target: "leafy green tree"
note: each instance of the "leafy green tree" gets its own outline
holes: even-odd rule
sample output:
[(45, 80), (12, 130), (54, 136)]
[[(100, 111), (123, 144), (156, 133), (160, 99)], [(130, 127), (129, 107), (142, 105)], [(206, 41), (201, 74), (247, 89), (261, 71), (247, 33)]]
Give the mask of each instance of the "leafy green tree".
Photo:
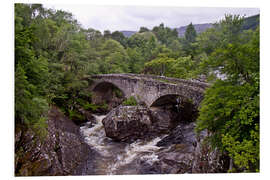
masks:
[(116, 31), (111, 34), (111, 38), (119, 42), (122, 46), (126, 47), (127, 45), (127, 40), (123, 34), (122, 32)]
[(129, 72), (128, 63), (129, 65), (128, 57), (126, 51), (122, 45), (118, 42), (114, 40), (110, 39), (106, 41), (103, 46), (103, 50), (101, 53), (102, 58), (103, 60), (99, 62), (101, 66), (101, 72), (104, 73), (118, 73)]
[(172, 40), (168, 45), (168, 48), (172, 51), (173, 57), (176, 58), (181, 57), (185, 55), (183, 49), (183, 43), (182, 45), (178, 39), (176, 39)]
[(184, 79), (192, 78), (195, 77), (195, 67), (196, 69), (195, 63), (191, 58), (191, 56), (187, 56), (189, 57), (179, 57), (172, 66), (170, 71), (168, 72), (171, 73), (167, 76), (174, 77)]
[(168, 74), (166, 73), (170, 71), (169, 67), (174, 63), (175, 63), (175, 59), (167, 57), (165, 54), (160, 54), (157, 58), (149, 62), (145, 63), (145, 72), (149, 72), (153, 74), (159, 75), (163, 76)]
[(137, 49), (139, 48), (128, 48), (127, 50), (127, 54), (129, 58), (129, 68), (131, 73), (139, 73), (143, 71), (144, 63), (145, 62), (141, 52), (141, 51)]
[(104, 38), (107, 39), (111, 38), (111, 34), (110, 30), (105, 30), (103, 34)]
[(142, 56), (144, 60), (144, 62), (146, 62), (156, 57), (158, 53), (158, 43), (157, 39), (154, 34), (155, 33), (149, 32), (145, 32), (141, 33), (137, 33), (132, 36), (128, 39), (128, 47), (131, 48), (136, 49), (136, 51), (140, 53)]
[(208, 54), (209, 55), (218, 47), (221, 39), (220, 38), (220, 32), (219, 32), (214, 28), (210, 28), (206, 30), (206, 31), (199, 34), (196, 39), (199, 45), (198, 47), (200, 52), (204, 52)]
[(34, 43), (37, 39), (34, 33), (35, 29), (32, 23), (35, 17), (36, 10), (41, 8), (41, 6), (28, 6), (20, 4), (16, 4), (15, 7), (15, 121), (19, 123), (25, 124), (30, 127), (39, 122), (40, 118), (45, 117), (48, 105), (46, 101), (46, 94), (47, 96), (46, 88), (48, 84), (48, 66), (47, 59), (41, 56), (37, 58), (36, 53), (34, 49)]
[(209, 137), (212, 147), (218, 147), (220, 151), (226, 151), (233, 160), (235, 165), (239, 168), (245, 169), (251, 171), (258, 171), (259, 167), (259, 86), (254, 86), (247, 83), (243, 85), (236, 85), (229, 82), (224, 82), (219, 80), (214, 85), (214, 86), (207, 91), (200, 110), (200, 115), (197, 124), (197, 132), (207, 128), (211, 135)]
[(164, 25), (162, 22), (159, 26), (155, 26), (152, 30), (152, 31), (155, 35), (160, 43), (166, 45), (167, 47), (169, 43), (173, 40), (178, 38), (178, 33), (176, 29), (173, 29), (173, 30), (168, 27), (164, 27)]
[(221, 39), (217, 42), (218, 46), (213, 51), (203, 64), (206, 64), (213, 69), (217, 69), (222, 73), (226, 75), (226, 80), (219, 80), (213, 84), (213, 86), (207, 90), (206, 94), (201, 106), (196, 128), (198, 132), (207, 129), (210, 133), (209, 139), (212, 147), (218, 147), (220, 151), (225, 152), (233, 159), (235, 169), (231, 171), (259, 171), (259, 83), (259, 29), (250, 34), (248, 31), (250, 36), (247, 40), (245, 34), (241, 33), (241, 27), (242, 19), (238, 16), (227, 16), (217, 25), (220, 29), (217, 30), (222, 34), (218, 36)]

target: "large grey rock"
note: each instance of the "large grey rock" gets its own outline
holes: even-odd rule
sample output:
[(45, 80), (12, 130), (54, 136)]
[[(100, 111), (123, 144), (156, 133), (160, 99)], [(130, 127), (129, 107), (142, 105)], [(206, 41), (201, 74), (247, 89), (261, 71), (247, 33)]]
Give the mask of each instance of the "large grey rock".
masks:
[(135, 140), (145, 135), (150, 131), (152, 123), (151, 122), (151, 115), (149, 109), (145, 107), (141, 106), (118, 106), (118, 107), (112, 110), (102, 121), (103, 124), (105, 129), (106, 135), (106, 136), (118, 141), (130, 141)]
[(217, 150), (212, 151), (209, 145), (203, 141), (207, 136), (207, 132), (203, 131), (199, 134), (196, 135), (194, 131), (195, 123), (182, 123), (176, 127), (169, 135), (165, 137), (157, 143), (157, 146), (164, 147), (161, 151), (157, 153), (159, 160), (158, 167), (155, 168), (160, 169), (162, 174), (167, 173), (169, 174), (174, 173), (214, 173), (227, 172), (228, 168), (226, 157), (221, 156)]
[[(82, 174), (82, 170), (81, 166), (86, 163), (91, 163), (94, 159), (94, 157), (97, 157), (95, 152), (86, 144), (84, 142), (80, 135), (79, 127), (74, 124), (71, 120), (64, 116), (56, 107), (52, 107), (49, 112), (48, 122), (48, 131), (47, 135), (43, 139), (36, 135), (36, 133), (30, 129), (24, 126), (20, 126), (16, 125), (15, 140), (15, 176), (30, 176), (53, 175), (75, 175)], [(91, 172), (87, 173), (91, 175)]]
[(160, 134), (169, 133), (171, 129), (175, 128), (177, 124), (175, 121), (176, 113), (175, 115), (172, 111), (156, 107), (148, 109), (147, 107), (143, 106), (123, 106), (121, 105), (111, 111), (102, 121), (106, 132), (106, 136), (118, 141), (130, 141), (135, 140), (139, 138), (145, 137), (148, 135)]

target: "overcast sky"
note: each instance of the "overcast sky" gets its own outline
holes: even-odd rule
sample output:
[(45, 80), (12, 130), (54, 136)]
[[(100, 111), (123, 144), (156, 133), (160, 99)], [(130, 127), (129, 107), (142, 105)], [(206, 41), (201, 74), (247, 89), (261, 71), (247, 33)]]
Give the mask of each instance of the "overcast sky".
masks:
[(121, 30), (127, 30), (138, 31), (140, 27), (144, 26), (151, 29), (156, 26), (163, 22), (167, 26), (173, 28), (187, 25), (191, 22), (194, 24), (209, 23), (213, 23), (218, 21), (224, 17), (224, 14), (237, 14), (249, 16), (259, 14), (259, 8), (193, 8), (183, 7), (185, 8), (177, 7), (155, 7), (133, 6), (105, 6), (77, 5), (59, 5), (49, 5), (45, 4), (44, 7), (49, 8), (57, 9), (61, 9), (72, 13), (77, 20), (81, 23), (84, 28), (93, 28), (101, 31), (108, 30), (112, 31)]

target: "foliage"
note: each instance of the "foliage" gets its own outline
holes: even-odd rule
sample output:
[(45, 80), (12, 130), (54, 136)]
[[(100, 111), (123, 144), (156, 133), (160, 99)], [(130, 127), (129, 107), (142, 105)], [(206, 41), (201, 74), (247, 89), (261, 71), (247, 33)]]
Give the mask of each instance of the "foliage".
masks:
[(190, 43), (194, 43), (197, 35), (196, 31), (193, 25), (192, 24), (191, 22), (187, 27), (186, 31), (185, 32), (185, 40)]
[(116, 31), (111, 34), (111, 38), (119, 42), (122, 46), (126, 47), (127, 45), (127, 40), (123, 34), (122, 32)]
[(128, 98), (124, 101), (123, 102), (122, 104), (126, 106), (136, 106), (138, 104), (135, 98), (135, 97), (132, 96)]
[(197, 126), (196, 130), (199, 131), (206, 129), (211, 133), (210, 139), (213, 147), (217, 147), (223, 151), (228, 151), (230, 156), (234, 159), (235, 164), (241, 168), (245, 168), (255, 170), (250, 164), (257, 164), (258, 169), (259, 153), (259, 143), (258, 139), (259, 133), (258, 129), (259, 123), (259, 104), (258, 87), (254, 87), (249, 84), (239, 85), (233, 85), (229, 82), (217, 81), (212, 88), (208, 89), (207, 91), (200, 110), (200, 115), (197, 122)]
[(149, 71), (153, 74), (159, 75), (163, 76), (167, 74), (168, 71), (171, 71), (167, 69), (170, 68), (168, 67), (175, 63), (175, 59), (167, 57), (166, 55), (162, 54), (160, 55), (159, 56), (159, 57), (145, 64), (145, 68), (149, 73)]
[(172, 29), (168, 27), (164, 27), (164, 24), (162, 23), (158, 26), (153, 27), (152, 31), (155, 35), (160, 43), (165, 45), (168, 46), (172, 40), (177, 39), (178, 37), (178, 33), (176, 29)]
[(207, 90), (205, 97), (202, 103), (196, 129), (198, 133), (206, 128), (210, 133), (209, 138), (212, 146), (217, 147), (222, 151), (228, 153), (233, 160), (238, 171), (250, 171), (254, 172), (259, 170), (259, 83), (259, 29), (250, 34), (249, 38), (246, 39), (245, 33), (240, 33), (242, 19), (237, 16), (226, 16), (225, 20), (222, 20), (219, 25), (221, 36), (226, 39), (221, 39), (222, 42), (217, 42), (218, 46), (213, 51), (204, 63), (207, 61), (207, 67), (213, 69), (217, 69), (222, 73), (226, 75), (226, 80), (217, 80), (212, 87)]
[(250, 29), (255, 30), (259, 25), (259, 21), (260, 15), (256, 15), (249, 17), (245, 18), (243, 24), (242, 29), (244, 30), (248, 30)]
[(139, 33), (147, 32), (150, 31), (148, 28), (144, 27), (140, 27)]

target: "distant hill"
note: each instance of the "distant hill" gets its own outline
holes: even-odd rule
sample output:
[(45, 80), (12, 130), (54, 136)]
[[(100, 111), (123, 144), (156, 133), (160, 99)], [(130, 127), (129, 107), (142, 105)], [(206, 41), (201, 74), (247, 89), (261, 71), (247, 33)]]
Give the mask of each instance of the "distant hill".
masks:
[[(204, 24), (193, 24), (193, 25), (195, 29), (198, 34), (205, 31), (206, 29), (214, 27), (212, 26), (214, 25), (210, 23), (206, 23)], [(185, 34), (185, 33), (187, 26), (182, 26), (178, 28), (177, 27), (178, 35), (179, 37), (183, 37)]]
[(125, 37), (129, 37), (136, 33), (136, 31), (119, 31), (122, 32)]
[(243, 25), (242, 29), (244, 30), (253, 29), (253, 30), (257, 28), (259, 26), (260, 20), (260, 16), (259, 14), (257, 15), (251, 16), (244, 19)]
[[(242, 28), (243, 30), (254, 29), (259, 26), (259, 20), (260, 16), (259, 14), (257, 15), (251, 16), (244, 19), (243, 27)], [(203, 32), (207, 30), (208, 28), (212, 28), (213, 26), (213, 24), (211, 23), (206, 23), (202, 24), (193, 24), (193, 25), (195, 29), (198, 34)], [(182, 26), (178, 28), (176, 28), (178, 33), (179, 38), (180, 37), (182, 37), (186, 34), (185, 33), (187, 26)], [(125, 37), (129, 37), (136, 33), (136, 31), (119, 31), (123, 33)]]
[[(259, 26), (260, 19), (259, 21), (260, 16), (259, 14), (257, 15), (251, 16), (244, 19), (242, 30), (255, 29)], [(193, 25), (195, 29), (198, 34), (205, 31), (209, 28), (212, 28), (213, 26), (213, 24), (211, 23), (206, 23), (204, 24), (193, 24)], [(187, 26), (182, 26), (178, 28), (177, 27), (178, 35), (179, 37), (183, 37), (185, 34), (185, 33)]]

